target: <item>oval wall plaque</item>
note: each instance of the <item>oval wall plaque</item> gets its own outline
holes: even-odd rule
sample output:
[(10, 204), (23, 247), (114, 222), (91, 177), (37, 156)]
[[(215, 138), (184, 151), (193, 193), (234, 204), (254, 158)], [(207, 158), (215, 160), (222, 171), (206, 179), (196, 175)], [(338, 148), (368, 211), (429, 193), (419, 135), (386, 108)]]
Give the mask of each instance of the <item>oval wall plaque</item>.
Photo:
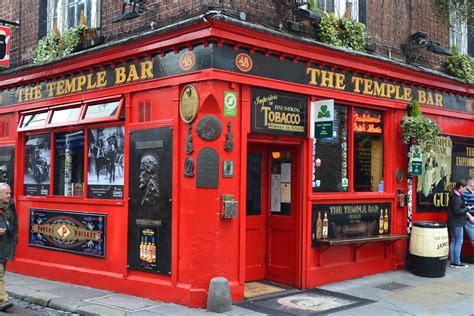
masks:
[(198, 93), (196, 89), (193, 85), (187, 85), (182, 91), (180, 99), (180, 115), (183, 121), (188, 124), (193, 122), (196, 117), (198, 111), (199, 101), (199, 97)]
[(202, 139), (210, 141), (217, 139), (220, 135), (222, 130), (222, 125), (218, 118), (212, 115), (206, 115), (200, 119), (197, 125), (197, 130), (196, 128), (197, 133)]

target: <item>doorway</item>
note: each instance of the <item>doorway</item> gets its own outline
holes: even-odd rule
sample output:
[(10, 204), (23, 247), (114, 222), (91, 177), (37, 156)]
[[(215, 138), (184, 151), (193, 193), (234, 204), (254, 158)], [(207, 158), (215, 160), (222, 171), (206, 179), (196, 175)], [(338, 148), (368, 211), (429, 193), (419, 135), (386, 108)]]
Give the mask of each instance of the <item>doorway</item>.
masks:
[(300, 287), (300, 246), (300, 233), (301, 204), (301, 159), (297, 146), (285, 146), (263, 145), (255, 146), (248, 146), (247, 163), (246, 234), (246, 282), (252, 281), (265, 280), (294, 287)]

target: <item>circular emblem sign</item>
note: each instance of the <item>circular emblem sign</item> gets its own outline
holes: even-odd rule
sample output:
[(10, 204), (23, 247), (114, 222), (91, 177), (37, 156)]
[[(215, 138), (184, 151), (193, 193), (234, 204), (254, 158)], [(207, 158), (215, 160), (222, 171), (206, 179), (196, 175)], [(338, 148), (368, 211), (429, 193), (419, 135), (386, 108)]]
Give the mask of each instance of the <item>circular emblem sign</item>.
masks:
[(471, 100), (467, 100), (465, 106), (466, 106), (466, 110), (469, 112), (472, 112), (473, 109), (472, 102)]
[(247, 72), (251, 70), (253, 66), (253, 62), (251, 58), (248, 54), (242, 53), (241, 53), (237, 55), (235, 59), (236, 67), (237, 65), (238, 69), (244, 72)]
[(179, 62), (180, 68), (184, 70), (189, 70), (194, 67), (195, 61), (195, 56), (193, 52), (186, 52), (180, 57)]
[(196, 117), (198, 111), (199, 101), (199, 96), (197, 91), (193, 85), (187, 85), (182, 91), (180, 99), (180, 115), (183, 121), (188, 124), (193, 122)]
[(236, 94), (232, 93), (229, 93), (225, 95), (224, 99), (224, 103), (227, 108), (231, 110), (232, 110), (236, 107), (237, 103), (237, 101)]
[(212, 115), (206, 115), (199, 120), (196, 131), (199, 136), (203, 139), (209, 141), (217, 139), (220, 135), (222, 130), (222, 125), (218, 118)]

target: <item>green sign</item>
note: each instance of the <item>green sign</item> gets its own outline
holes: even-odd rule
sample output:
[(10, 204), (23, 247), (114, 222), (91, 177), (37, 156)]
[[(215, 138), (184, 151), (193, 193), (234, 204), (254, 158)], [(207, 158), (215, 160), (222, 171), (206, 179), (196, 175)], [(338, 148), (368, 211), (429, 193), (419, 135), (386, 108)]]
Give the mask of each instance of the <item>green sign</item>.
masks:
[(228, 91), (224, 91), (224, 116), (231, 117), (236, 117), (237, 115), (237, 93), (235, 92)]
[(348, 179), (346, 178), (342, 178), (342, 190), (343, 192), (347, 192), (348, 190)]
[(314, 131), (312, 130), (311, 136), (314, 138), (333, 138), (334, 113), (334, 102), (333, 98), (328, 100), (324, 100), (312, 102), (312, 119), (314, 123)]
[(422, 166), (423, 164), (422, 151), (420, 146), (413, 146), (411, 147), (412, 165), (412, 174), (416, 176), (418, 176), (422, 175)]

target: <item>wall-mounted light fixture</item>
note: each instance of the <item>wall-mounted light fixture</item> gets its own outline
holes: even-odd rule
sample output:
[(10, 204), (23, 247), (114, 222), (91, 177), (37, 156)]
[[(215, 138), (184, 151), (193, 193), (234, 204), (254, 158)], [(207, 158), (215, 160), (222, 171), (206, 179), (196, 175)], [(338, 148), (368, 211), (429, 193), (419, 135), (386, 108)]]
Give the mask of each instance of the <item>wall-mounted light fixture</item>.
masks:
[(407, 62), (410, 63), (416, 62), (417, 56), (414, 51), (420, 48), (426, 48), (427, 50), (436, 54), (450, 56), (453, 54), (449, 50), (441, 46), (440, 43), (429, 40), (427, 33), (421, 32), (417, 32), (409, 36), (409, 44), (401, 46), (403, 52), (406, 57)]
[[(140, 0), (123, 0), (122, 13), (118, 16), (112, 20), (112, 23), (116, 23), (125, 21), (133, 19), (139, 17), (141, 13), (146, 12), (144, 11), (152, 12), (153, 10), (148, 6)], [(126, 10), (127, 5), (131, 7), (131, 11), (125, 12)]]

